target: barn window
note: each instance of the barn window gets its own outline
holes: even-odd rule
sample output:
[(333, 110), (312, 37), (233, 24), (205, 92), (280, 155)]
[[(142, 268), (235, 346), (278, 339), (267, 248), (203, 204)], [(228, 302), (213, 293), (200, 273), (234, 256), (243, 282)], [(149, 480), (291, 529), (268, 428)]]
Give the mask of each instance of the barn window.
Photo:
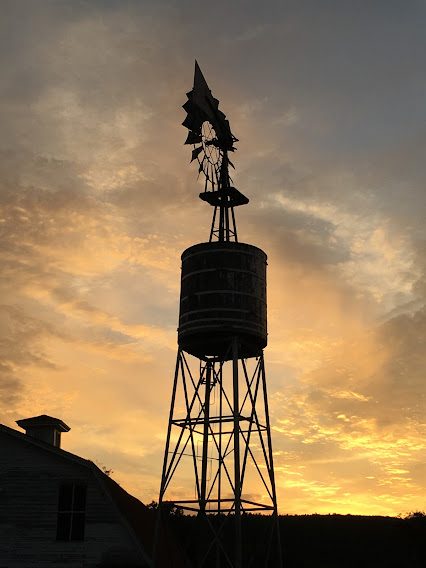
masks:
[(82, 484), (62, 484), (59, 489), (57, 528), (57, 532), (56, 539), (64, 541), (84, 540), (86, 501), (86, 496), (87, 486)]

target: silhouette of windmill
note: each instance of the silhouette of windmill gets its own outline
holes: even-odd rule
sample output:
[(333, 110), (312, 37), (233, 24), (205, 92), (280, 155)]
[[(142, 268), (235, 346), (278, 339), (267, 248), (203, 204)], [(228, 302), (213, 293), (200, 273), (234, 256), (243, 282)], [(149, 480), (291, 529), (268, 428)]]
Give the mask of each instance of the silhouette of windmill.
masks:
[[(198, 161), (198, 173), (204, 175), (205, 187), (199, 197), (214, 208), (209, 241), (192, 246), (183, 252), (177, 358), (174, 377), (159, 500), (159, 520), (163, 504), (169, 500), (182, 509), (198, 516), (200, 529), (194, 537), (196, 567), (230, 566), (236, 568), (251, 565), (245, 550), (242, 518), (246, 512), (269, 513), (268, 534), (264, 536), (264, 567), (281, 567), (276, 496), (265, 368), (263, 350), (267, 346), (266, 254), (255, 246), (238, 242), (234, 208), (249, 203), (248, 198), (232, 186), (229, 170), (233, 165), (228, 157), (237, 141), (224, 114), (219, 109), (219, 101), (214, 98), (196, 61), (193, 89), (187, 94), (188, 100), (183, 106), (188, 114), (183, 124), (189, 131), (185, 144), (193, 144), (192, 161)], [(192, 479), (195, 494), (193, 498), (179, 496), (183, 479)], [(224, 542), (224, 534), (233, 531), (232, 545)], [(253, 497), (251, 491), (255, 484), (261, 487), (258, 497)]]

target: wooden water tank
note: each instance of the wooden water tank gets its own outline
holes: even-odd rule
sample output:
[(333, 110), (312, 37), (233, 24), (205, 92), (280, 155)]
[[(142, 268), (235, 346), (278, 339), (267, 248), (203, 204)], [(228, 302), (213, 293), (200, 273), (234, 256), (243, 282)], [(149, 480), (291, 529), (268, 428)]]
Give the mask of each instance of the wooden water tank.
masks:
[(185, 351), (198, 357), (215, 356), (225, 360), (232, 358), (232, 339), (237, 336), (240, 347), (239, 356), (245, 358), (257, 356), (267, 344), (266, 255), (262, 250), (254, 246), (237, 242), (208, 242), (195, 245), (185, 250), (182, 255), (181, 292), (178, 337), (179, 346)]

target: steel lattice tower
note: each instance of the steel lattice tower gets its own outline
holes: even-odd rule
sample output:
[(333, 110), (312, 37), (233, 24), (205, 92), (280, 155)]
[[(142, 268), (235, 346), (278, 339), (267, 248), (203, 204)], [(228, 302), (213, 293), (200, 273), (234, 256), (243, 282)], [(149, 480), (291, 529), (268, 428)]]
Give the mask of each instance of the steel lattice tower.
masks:
[[(257, 247), (238, 242), (234, 208), (248, 203), (248, 199), (230, 184), (229, 167), (233, 167), (228, 156), (237, 141), (196, 63), (193, 90), (189, 92), (184, 108), (188, 114), (183, 124), (189, 131), (186, 144), (194, 144), (192, 160), (197, 159), (200, 173), (205, 175), (205, 190), (199, 197), (214, 208), (209, 242), (194, 245), (183, 252), (177, 358), (174, 377), (159, 500), (158, 525), (167, 500), (198, 517), (198, 526), (195, 537), (193, 567), (227, 567), (240, 568), (251, 565), (244, 533), (245, 514), (251, 512), (272, 514), (263, 541), (263, 567), (278, 568), (281, 563), (277, 508), (264, 356), (263, 351), (267, 343), (266, 275), (267, 255)], [(188, 477), (193, 481), (193, 496), (188, 498), (191, 488), (181, 489)], [(251, 493), (254, 486), (260, 488), (254, 497)], [(230, 540), (224, 537), (230, 530), (233, 534)]]

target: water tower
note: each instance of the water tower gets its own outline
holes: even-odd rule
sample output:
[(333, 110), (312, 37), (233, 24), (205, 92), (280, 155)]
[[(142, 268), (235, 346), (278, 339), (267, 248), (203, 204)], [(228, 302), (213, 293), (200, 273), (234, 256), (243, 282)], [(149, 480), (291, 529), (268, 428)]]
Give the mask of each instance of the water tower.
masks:
[(245, 533), (246, 513), (269, 513), (270, 517), (262, 521), (267, 530), (262, 540), (262, 566), (276, 568), (281, 565), (273, 458), (263, 349), (267, 346), (266, 254), (255, 246), (238, 241), (234, 209), (250, 201), (232, 185), (228, 169), (233, 166), (229, 158), (237, 140), (196, 63), (193, 89), (187, 94), (188, 100), (183, 106), (188, 114), (183, 124), (189, 131), (185, 144), (193, 144), (192, 161), (198, 162), (198, 174), (204, 176), (204, 191), (198, 196), (214, 209), (209, 241), (191, 246), (182, 253), (181, 286), (177, 359), (174, 377), (159, 500), (160, 519), (166, 502), (170, 502), (198, 518), (198, 528), (195, 532), (196, 568), (229, 566), (236, 568), (251, 565)]

